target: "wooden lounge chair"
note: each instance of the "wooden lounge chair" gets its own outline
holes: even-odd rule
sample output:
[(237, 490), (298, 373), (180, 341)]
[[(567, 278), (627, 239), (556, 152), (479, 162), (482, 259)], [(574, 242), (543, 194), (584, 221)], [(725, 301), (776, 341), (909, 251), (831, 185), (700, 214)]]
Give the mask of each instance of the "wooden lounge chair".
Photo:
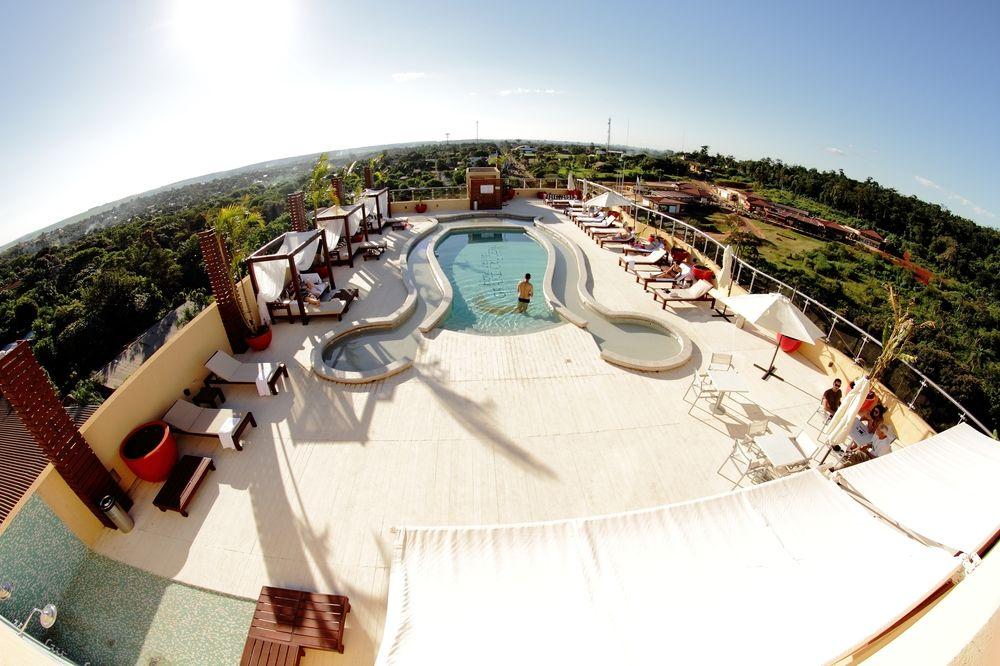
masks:
[(241, 666), (272, 665), (290, 666), (298, 664), (306, 648), (344, 653), (343, 635), (346, 616), (350, 611), (350, 604), (347, 596), (320, 594), (264, 586), (261, 590), (251, 623), (241, 660)]
[(670, 291), (663, 289), (656, 289), (654, 292), (654, 302), (662, 302), (662, 309), (665, 309), (668, 303), (685, 302), (693, 302), (710, 301), (714, 306), (715, 298), (708, 293), (714, 286), (706, 280), (700, 280), (689, 288)]
[(217, 351), (204, 365), (212, 372), (205, 380), (205, 384), (251, 384), (256, 385), (260, 394), (265, 395), (260, 389), (265, 385), (271, 395), (278, 394), (277, 383), (282, 376), (288, 378), (287, 366), (283, 363), (253, 363), (241, 362), (223, 351)]
[(237, 450), (242, 450), (241, 438), (248, 425), (255, 428), (257, 424), (251, 412), (241, 413), (228, 409), (215, 409), (200, 407), (183, 400), (177, 400), (162, 419), (175, 431), (181, 434), (204, 437), (216, 437), (225, 447), (229, 442)]
[(607, 237), (609, 236), (603, 236), (597, 239), (596, 239), (600, 247), (604, 248), (610, 244), (620, 244), (625, 245), (635, 240), (635, 236), (633, 232), (622, 237), (616, 236)]
[(666, 258), (666, 250), (660, 249), (641, 256), (630, 256), (627, 248), (626, 255), (619, 258), (619, 265), (625, 268), (626, 271), (635, 273), (635, 266), (640, 265), (651, 265), (658, 264)]

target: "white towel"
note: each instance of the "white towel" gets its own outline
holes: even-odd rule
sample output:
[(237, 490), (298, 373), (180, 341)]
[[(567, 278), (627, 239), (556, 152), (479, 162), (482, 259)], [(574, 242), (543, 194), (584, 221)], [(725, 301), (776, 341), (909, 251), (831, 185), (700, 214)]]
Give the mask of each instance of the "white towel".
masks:
[(233, 432), (239, 424), (241, 419), (239, 418), (229, 418), (220, 428), (219, 436), (221, 444), (223, 448), (232, 449), (237, 449), (233, 436)]
[(268, 383), (269, 366), (266, 364), (260, 364), (258, 367), (258, 371), (255, 383), (259, 396), (267, 396), (271, 395)]

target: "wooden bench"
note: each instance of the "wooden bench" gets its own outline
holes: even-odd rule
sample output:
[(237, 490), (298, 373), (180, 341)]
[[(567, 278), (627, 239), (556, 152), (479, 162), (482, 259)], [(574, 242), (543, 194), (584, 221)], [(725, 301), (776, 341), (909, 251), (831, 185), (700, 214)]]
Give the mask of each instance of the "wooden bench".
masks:
[(320, 594), (264, 586), (261, 591), (254, 613), (241, 661), (242, 666), (281, 664), (298, 664), (305, 648), (344, 652), (343, 635), (345, 617), (351, 611), (347, 596)]
[(169, 476), (154, 499), (152, 503), (163, 511), (171, 510), (179, 512), (182, 516), (187, 517), (187, 506), (193, 498), (198, 488), (210, 470), (215, 470), (213, 458), (189, 455), (184, 455), (173, 468)]

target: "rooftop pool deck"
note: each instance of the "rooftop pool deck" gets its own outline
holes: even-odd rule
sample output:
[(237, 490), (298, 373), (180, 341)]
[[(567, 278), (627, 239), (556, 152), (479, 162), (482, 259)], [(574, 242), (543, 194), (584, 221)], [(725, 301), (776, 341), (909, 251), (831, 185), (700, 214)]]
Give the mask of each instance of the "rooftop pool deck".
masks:
[[(258, 398), (253, 386), (224, 388), (228, 407), (253, 410), (258, 424), (242, 452), (221, 449), (209, 439), (181, 438), (183, 452), (212, 454), (218, 467), (189, 507), (190, 518), (158, 511), (151, 502), (159, 486), (142, 482), (134, 493), (135, 532), (125, 535), (107, 529), (94, 546), (98, 553), (169, 579), (242, 597), (256, 598), (262, 584), (349, 595), (351, 602), (343, 655), (309, 653), (306, 663), (373, 664), (384, 625), (394, 526), (510, 523), (585, 516), (650, 507), (728, 491), (732, 484), (716, 472), (751, 419), (769, 419), (772, 431), (797, 431), (813, 413), (828, 378), (800, 357), (780, 354), (776, 364), (786, 381), (762, 381), (753, 364), (770, 360), (773, 338), (713, 317), (706, 303), (684, 304), (665, 311), (618, 264), (618, 253), (600, 248), (570, 222), (536, 200), (514, 200), (503, 212), (542, 217), (542, 224), (582, 248), (591, 272), (590, 287), (595, 300), (612, 309), (636, 311), (659, 319), (690, 338), (694, 348), (687, 364), (658, 374), (630, 371), (603, 361), (593, 335), (573, 325), (558, 325), (528, 334), (493, 337), (437, 328), (422, 339), (411, 369), (372, 384), (346, 385), (323, 380), (312, 372), (313, 350), (330, 332), (349, 329), (358, 321), (393, 314), (407, 297), (400, 273), (400, 251), (429, 218), (411, 215), (415, 230), (388, 234), (389, 250), (381, 259), (335, 269), (337, 286), (356, 286), (363, 293), (343, 321), (315, 318), (307, 325), (278, 323), (271, 348), (246, 358), (287, 362), (290, 376), (278, 396)], [(750, 394), (727, 398), (725, 415), (713, 414), (702, 401), (695, 410), (683, 399), (696, 369), (705, 367), (712, 352), (734, 352), (734, 363), (751, 388)]]

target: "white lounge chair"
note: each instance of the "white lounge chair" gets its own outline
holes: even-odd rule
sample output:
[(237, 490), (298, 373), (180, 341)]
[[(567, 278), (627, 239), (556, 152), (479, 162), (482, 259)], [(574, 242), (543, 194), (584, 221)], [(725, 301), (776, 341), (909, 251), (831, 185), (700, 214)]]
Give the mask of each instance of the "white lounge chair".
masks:
[(278, 394), (277, 383), (282, 376), (288, 377), (287, 369), (284, 363), (253, 363), (241, 362), (223, 351), (217, 351), (204, 365), (212, 372), (206, 380), (207, 384), (254, 384), (261, 396)]
[(242, 413), (227, 409), (203, 408), (183, 400), (177, 400), (162, 419), (175, 431), (181, 434), (204, 437), (218, 437), (223, 447), (243, 450), (240, 439), (248, 425), (255, 428), (257, 424), (251, 412)]
[(635, 267), (639, 265), (651, 265), (658, 264), (666, 255), (666, 249), (656, 250), (645, 256), (624, 256), (619, 258), (619, 265), (624, 267), (627, 272), (635, 272)]
[(693, 285), (685, 289), (679, 289), (671, 291), (659, 289), (655, 289), (656, 284), (652, 285), (654, 294), (654, 301), (661, 302), (664, 310), (668, 303), (710, 301), (714, 304), (715, 298), (708, 293), (714, 286), (706, 280), (700, 280)]

